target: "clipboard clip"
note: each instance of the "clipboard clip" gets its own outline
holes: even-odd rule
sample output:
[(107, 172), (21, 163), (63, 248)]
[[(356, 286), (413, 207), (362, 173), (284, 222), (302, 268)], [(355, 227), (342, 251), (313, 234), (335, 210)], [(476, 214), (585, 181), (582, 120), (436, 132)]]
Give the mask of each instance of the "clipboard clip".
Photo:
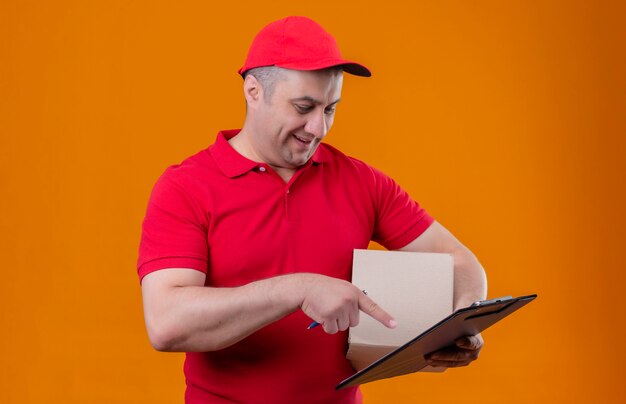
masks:
[(501, 297), (485, 300), (473, 302), (469, 307), (477, 307), (482, 306), (499, 303), (507, 302), (514, 299), (513, 298), (512, 296), (504, 296), (502, 297)]

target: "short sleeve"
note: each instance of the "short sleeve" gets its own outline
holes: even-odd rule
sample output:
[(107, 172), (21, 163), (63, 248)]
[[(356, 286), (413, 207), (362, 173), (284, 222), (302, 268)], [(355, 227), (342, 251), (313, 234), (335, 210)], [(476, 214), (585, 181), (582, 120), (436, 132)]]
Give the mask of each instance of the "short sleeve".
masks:
[(419, 236), (435, 221), (419, 203), (412, 199), (407, 192), (403, 189), (391, 178), (375, 168), (370, 167), (371, 183), (371, 188), (373, 192), (373, 201), (376, 212), (376, 218), (374, 231), (372, 239), (389, 249), (398, 249), (407, 245)]
[(184, 182), (172, 175), (171, 168), (159, 178), (151, 194), (143, 223), (137, 266), (138, 273), (140, 280), (146, 275), (157, 270), (167, 268), (191, 268), (207, 273), (208, 254), (207, 235), (208, 220), (199, 203), (184, 187)]

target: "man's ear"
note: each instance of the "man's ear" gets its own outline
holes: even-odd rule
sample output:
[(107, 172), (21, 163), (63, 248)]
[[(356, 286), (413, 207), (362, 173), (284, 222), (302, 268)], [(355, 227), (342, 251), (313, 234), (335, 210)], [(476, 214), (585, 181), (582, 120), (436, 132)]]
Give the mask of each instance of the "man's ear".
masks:
[(246, 100), (248, 107), (253, 108), (260, 101), (263, 96), (263, 89), (261, 85), (256, 78), (252, 74), (248, 74), (244, 80), (243, 88), (244, 90), (244, 96)]

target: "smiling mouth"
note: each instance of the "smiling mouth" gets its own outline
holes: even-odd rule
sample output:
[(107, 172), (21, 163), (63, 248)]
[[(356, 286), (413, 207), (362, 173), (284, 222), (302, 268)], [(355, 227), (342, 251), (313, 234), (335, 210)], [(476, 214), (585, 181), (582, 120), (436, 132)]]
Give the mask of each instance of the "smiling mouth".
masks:
[(308, 145), (308, 144), (312, 143), (312, 139), (308, 139), (308, 140), (304, 138), (298, 136), (294, 134), (293, 133), (293, 137), (299, 142), (304, 145)]

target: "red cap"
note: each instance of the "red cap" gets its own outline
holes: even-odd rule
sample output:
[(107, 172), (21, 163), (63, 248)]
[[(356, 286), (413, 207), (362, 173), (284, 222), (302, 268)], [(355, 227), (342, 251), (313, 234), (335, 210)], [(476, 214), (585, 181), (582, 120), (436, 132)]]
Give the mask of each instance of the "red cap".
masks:
[(340, 65), (345, 72), (358, 76), (371, 77), (371, 72), (365, 66), (342, 58), (336, 40), (317, 23), (309, 18), (296, 16), (290, 16), (267, 25), (257, 34), (250, 48), (244, 65), (238, 72), (242, 75), (247, 71), (256, 67), (273, 66), (297, 70), (317, 70)]

